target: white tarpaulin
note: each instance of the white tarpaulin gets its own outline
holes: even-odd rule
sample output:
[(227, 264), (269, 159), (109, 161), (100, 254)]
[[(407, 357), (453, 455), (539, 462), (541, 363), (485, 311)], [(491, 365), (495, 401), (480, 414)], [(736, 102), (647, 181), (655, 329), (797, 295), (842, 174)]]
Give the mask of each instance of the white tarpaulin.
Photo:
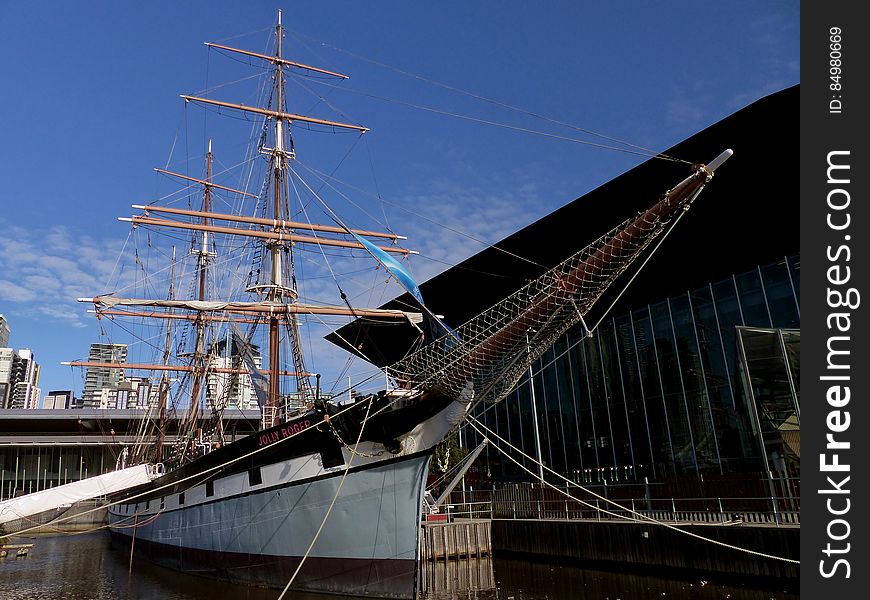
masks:
[(0, 502), (0, 524), (36, 514), (80, 501), (113, 493), (134, 487), (149, 482), (160, 474), (154, 466), (145, 464), (119, 470)]

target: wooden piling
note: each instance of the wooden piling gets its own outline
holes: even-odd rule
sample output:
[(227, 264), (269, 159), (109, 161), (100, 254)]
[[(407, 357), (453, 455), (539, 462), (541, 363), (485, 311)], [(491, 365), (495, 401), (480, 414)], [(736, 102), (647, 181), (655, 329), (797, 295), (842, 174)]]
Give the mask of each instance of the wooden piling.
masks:
[(422, 560), (431, 561), (490, 556), (492, 551), (491, 521), (487, 519), (468, 519), (448, 523), (438, 522), (427, 522), (423, 524), (421, 533), (422, 541)]

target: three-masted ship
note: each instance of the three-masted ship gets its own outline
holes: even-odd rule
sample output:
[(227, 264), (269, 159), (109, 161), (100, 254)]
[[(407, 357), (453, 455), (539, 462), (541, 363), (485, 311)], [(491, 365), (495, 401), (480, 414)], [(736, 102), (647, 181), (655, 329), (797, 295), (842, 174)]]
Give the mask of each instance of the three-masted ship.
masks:
[[(183, 96), (185, 101), (247, 116), (261, 125), (260, 153), (269, 161), (259, 193), (214, 183), (211, 144), (202, 179), (162, 169), (163, 173), (202, 188), (199, 208), (136, 205), (144, 213), (131, 218), (133, 227), (183, 231), (195, 237), (196, 282), (191, 299), (181, 299), (172, 291), (161, 297), (128, 297), (115, 294), (84, 298), (102, 319), (148, 319), (167, 328), (162, 364), (79, 362), (80, 366), (157, 372), (157, 417), (150, 421), (155, 445), (125, 458), (131, 462), (162, 462), (166, 469), (160, 476), (129, 491), (108, 510), (112, 534), (135, 545), (135, 553), (177, 570), (255, 585), (363, 596), (406, 598), (415, 597), (421, 505), (431, 456), (436, 445), (458, 426), (476, 403), (497, 401), (509, 393), (523, 372), (567, 329), (578, 324), (603, 292), (690, 206), (728, 152), (707, 166), (700, 165), (644, 212), (634, 216), (467, 323), (451, 328), (425, 306), (412, 277), (394, 257), (409, 255), (394, 233), (349, 228), (335, 212), (332, 224), (320, 225), (292, 220), (289, 204), (295, 148), (290, 129), (298, 124), (366, 132), (363, 126), (289, 112), (284, 84), (289, 70), (304, 70), (327, 78), (345, 75), (286, 59), (282, 50), (282, 27), (279, 13), (274, 54), (264, 54), (216, 44), (212, 46), (271, 68), (270, 104), (258, 107), (197, 96)], [(299, 328), (304, 314), (406, 322), (419, 330), (419, 342), (386, 371), (387, 389), (338, 402), (321, 393), (318, 377), (307, 370)], [(355, 307), (345, 299), (332, 305), (304, 302), (299, 296), (293, 249), (304, 245), (351, 250), (381, 265), (409, 291), (418, 305), (405, 311)], [(210, 376), (248, 380), (261, 409), (261, 431), (229, 443), (220, 428), (220, 419), (209, 419), (206, 410), (220, 410), (220, 402), (204, 400)], [(258, 274), (242, 287), (247, 299), (215, 291), (213, 271), (221, 266), (213, 241), (222, 235), (244, 240), (243, 248), (257, 248)], [(182, 427), (167, 441), (169, 401), (180, 377), (190, 394)], [(211, 196), (219, 191), (266, 211), (217, 212)], [(187, 352), (172, 351), (168, 330), (185, 325), (192, 335)], [(213, 329), (222, 325), (223, 350), (237, 360), (216, 362)], [(265, 331), (264, 366), (252, 332)], [(292, 388), (295, 409), (288, 408), (288, 388)]]

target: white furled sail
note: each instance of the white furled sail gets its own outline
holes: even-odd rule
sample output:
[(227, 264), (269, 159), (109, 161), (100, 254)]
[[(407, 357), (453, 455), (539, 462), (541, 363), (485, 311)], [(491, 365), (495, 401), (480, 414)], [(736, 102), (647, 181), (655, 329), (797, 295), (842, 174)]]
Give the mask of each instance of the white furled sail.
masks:
[(149, 464), (138, 465), (96, 476), (0, 502), (0, 524), (34, 515), (77, 502), (126, 490), (149, 482), (162, 474), (162, 469)]

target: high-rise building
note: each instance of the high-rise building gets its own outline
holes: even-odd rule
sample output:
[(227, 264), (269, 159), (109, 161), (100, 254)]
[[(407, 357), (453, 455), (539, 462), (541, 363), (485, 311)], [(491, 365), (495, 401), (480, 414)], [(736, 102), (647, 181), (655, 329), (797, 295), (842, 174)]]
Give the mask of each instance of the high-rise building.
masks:
[(0, 346), (0, 409), (9, 408), (8, 404), (11, 388), (12, 390), (12, 374), (13, 362), (15, 355), (14, 351), (10, 348)]
[(102, 409), (146, 409), (157, 405), (157, 394), (158, 388), (152, 386), (149, 378), (130, 377), (113, 387), (105, 387), (100, 391), (98, 407)]
[(52, 390), (44, 398), (42, 407), (45, 409), (69, 409), (76, 408), (77, 399), (71, 390)]
[[(207, 379), (206, 397), (208, 406), (214, 408), (227, 408), (254, 409), (259, 408), (250, 375), (246, 373), (217, 373), (210, 370)], [(226, 338), (214, 344), (209, 364), (209, 369), (230, 369), (242, 371), (246, 369), (246, 363), (242, 356), (237, 340), (233, 339), (231, 344)], [(262, 360), (258, 347), (254, 346), (252, 350), (254, 366), (261, 368)]]
[(36, 409), (40, 403), (40, 391), (38, 387), (38, 381), (40, 368), (34, 358), (32, 350), (24, 348), (13, 354), (11, 369), (10, 386), (8, 391), (7, 408)]
[[(106, 388), (115, 389), (124, 379), (124, 369), (108, 367), (87, 367), (83, 392), (83, 408), (97, 408), (101, 407), (102, 390)], [(127, 351), (127, 344), (110, 344), (96, 343), (91, 345), (87, 362), (108, 363), (121, 363), (126, 361)]]
[(0, 348), (7, 348), (11, 331), (7, 320), (3, 314), (0, 314)]

